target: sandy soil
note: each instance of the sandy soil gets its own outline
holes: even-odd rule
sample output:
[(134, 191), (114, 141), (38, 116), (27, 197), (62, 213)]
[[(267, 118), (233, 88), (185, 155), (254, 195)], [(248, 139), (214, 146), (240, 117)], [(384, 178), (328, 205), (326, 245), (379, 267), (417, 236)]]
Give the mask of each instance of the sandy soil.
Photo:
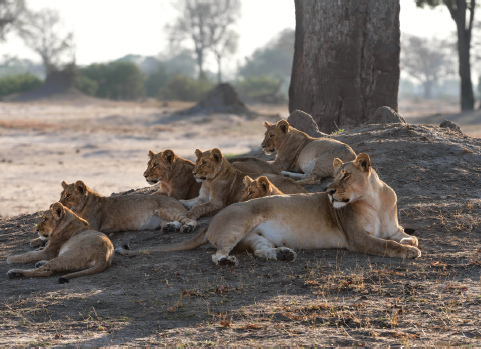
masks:
[[(406, 261), (341, 250), (299, 251), (298, 259), (293, 263), (259, 260), (248, 254), (238, 255), (240, 266), (235, 268), (214, 266), (210, 260), (215, 248), (207, 245), (195, 251), (141, 255), (132, 258), (116, 256), (112, 267), (100, 274), (73, 280), (68, 284), (55, 284), (57, 276), (43, 279), (0, 279), (3, 345), (262, 345), (404, 345), (478, 345), (481, 337), (481, 234), (479, 214), (481, 207), (481, 140), (434, 127), (410, 125), (375, 126), (371, 125), (341, 133), (334, 137), (351, 145), (356, 152), (368, 152), (377, 172), (397, 193), (400, 222), (415, 231), (423, 254), (420, 259)], [(255, 121), (219, 118), (213, 123), (158, 123), (165, 116), (157, 107), (121, 106), (85, 106), (83, 116), (74, 117), (79, 107), (67, 109), (27, 105), (2, 105), (1, 149), (2, 207), (6, 214), (18, 214), (21, 204), (34, 203), (23, 211), (31, 214), (0, 220), (0, 275), (12, 268), (4, 262), (7, 255), (31, 250), (27, 243), (35, 237), (34, 228), (40, 213), (33, 213), (59, 198), (61, 180), (71, 181), (80, 178), (103, 193), (145, 186), (142, 176), (146, 160), (146, 150), (170, 147), (185, 156), (195, 148), (220, 147), (224, 152), (242, 153), (259, 144), (262, 130)], [(147, 232), (123, 232), (111, 236), (115, 245), (129, 243), (132, 248), (180, 242), (192, 234)], [(20, 124), (25, 118), (40, 123), (37, 130)], [(13, 199), (7, 205), (3, 204), (5, 187)], [(325, 183), (307, 188), (312, 192), (323, 190)], [(207, 225), (211, 218), (202, 218), (198, 230)], [(13, 195), (11, 183), (15, 183), (18, 197)], [(15, 204), (17, 212), (8, 211)], [(126, 130), (124, 136), (115, 129)], [(211, 138), (201, 139), (208, 132)]]

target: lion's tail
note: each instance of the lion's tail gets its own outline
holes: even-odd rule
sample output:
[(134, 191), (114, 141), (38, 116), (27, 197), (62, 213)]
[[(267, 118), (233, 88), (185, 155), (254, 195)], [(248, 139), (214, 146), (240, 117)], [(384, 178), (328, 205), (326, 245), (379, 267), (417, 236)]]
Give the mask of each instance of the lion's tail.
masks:
[(115, 252), (128, 255), (137, 254), (143, 252), (165, 252), (169, 251), (190, 250), (195, 249), (207, 243), (208, 241), (206, 232), (207, 234), (208, 227), (201, 231), (195, 236), (181, 243), (170, 246), (159, 246), (131, 251), (122, 247), (116, 247)]

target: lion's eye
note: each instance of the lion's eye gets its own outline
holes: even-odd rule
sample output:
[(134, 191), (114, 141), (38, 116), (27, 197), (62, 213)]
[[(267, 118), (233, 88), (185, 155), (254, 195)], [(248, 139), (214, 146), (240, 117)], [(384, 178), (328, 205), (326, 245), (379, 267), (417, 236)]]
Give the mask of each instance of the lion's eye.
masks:
[(202, 166), (200, 167), (204, 167), (206, 164), (206, 163), (204, 163), (200, 165)]
[(343, 177), (341, 178), (344, 180), (348, 179), (349, 178), (351, 174), (349, 173), (345, 173)]
[(69, 198), (71, 195), (72, 194), (67, 194), (65, 198)]
[(153, 168), (151, 169), (155, 169), (157, 166), (157, 165), (155, 165), (151, 167)]
[(270, 135), (268, 139), (269, 140), (274, 136), (272, 135)]
[(250, 191), (248, 195), (251, 196), (253, 195), (253, 191)]

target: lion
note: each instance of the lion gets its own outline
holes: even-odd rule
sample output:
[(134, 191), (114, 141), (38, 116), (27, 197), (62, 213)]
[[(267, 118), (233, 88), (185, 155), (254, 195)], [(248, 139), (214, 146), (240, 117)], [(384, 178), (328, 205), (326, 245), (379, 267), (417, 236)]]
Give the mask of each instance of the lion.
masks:
[(18, 255), (12, 255), (7, 258), (7, 264), (37, 262), (34, 269), (13, 269), (8, 271), (7, 275), (11, 278), (20, 276), (33, 277), (47, 277), (56, 272), (67, 271), (77, 271), (58, 278), (59, 283), (68, 283), (69, 279), (99, 273), (111, 265), (114, 254), (114, 249), (112, 243), (106, 235), (93, 229), (85, 220), (80, 218), (73, 212), (59, 203), (54, 203), (44, 215), (37, 227), (37, 231), (41, 239), (50, 241), (43, 250), (33, 251)]
[[(159, 190), (154, 194), (167, 195), (178, 200), (186, 200), (194, 198), (198, 196), (200, 191), (201, 183), (197, 182), (192, 174), (195, 164), (191, 161), (176, 155), (172, 150), (168, 149), (158, 153), (149, 150), (148, 156), (150, 157), (144, 176), (147, 182), (151, 185), (160, 183)], [(265, 161), (251, 157), (236, 157), (227, 159), (235, 168), (247, 173), (268, 173), (281, 175), (281, 172), (275, 169), (272, 165)]]
[(105, 197), (87, 187), (81, 180), (68, 185), (64, 180), (62, 184), (63, 190), (60, 197), (60, 203), (72, 210), (80, 217), (88, 221), (93, 229), (106, 233), (126, 231), (153, 230), (162, 227), (162, 231), (174, 231), (178, 229), (186, 233), (191, 232), (195, 229), (196, 221), (187, 217), (187, 211), (179, 201), (171, 197), (162, 195), (134, 195)]
[[(327, 177), (331, 177), (334, 173), (334, 169), (332, 165), (334, 159), (339, 158), (343, 161), (351, 161), (355, 159), (356, 155), (352, 148), (348, 145), (333, 139), (325, 138), (313, 138), (289, 125), (286, 120), (281, 120), (274, 124), (265, 121), (264, 125), (266, 129), (264, 140), (261, 145), (265, 153), (269, 155), (275, 151), (277, 151), (276, 159), (270, 163), (276, 168), (281, 170), (284, 175), (294, 179), (301, 185), (319, 184), (321, 179)], [(289, 172), (291, 170), (300, 173)]]
[[(284, 195), (284, 193), (280, 190), (273, 184), (269, 180), (266, 176), (262, 176), (254, 180), (247, 176), (244, 179), (244, 183), (246, 187), (243, 195), (240, 202), (243, 202), (257, 198), (276, 195)], [(296, 183), (298, 186), (298, 193), (307, 193), (307, 191), (298, 184)]]
[[(193, 171), (194, 176), (198, 182), (203, 182), (198, 197), (190, 200), (180, 200), (189, 211), (186, 216), (194, 220), (200, 217), (217, 211), (233, 203), (239, 202), (244, 193), (245, 189), (244, 178), (247, 174), (237, 169), (224, 157), (219, 149), (216, 148), (203, 152), (199, 149), (196, 149), (197, 162)], [(280, 175), (275, 175), (267, 174), (269, 180), (285, 193), (299, 193), (299, 186), (293, 181)], [(256, 178), (262, 174), (249, 174)]]
[(208, 228), (183, 243), (169, 247), (161, 247), (150, 249), (154, 251), (170, 251), (194, 249), (210, 241), (218, 250), (212, 257), (214, 264), (229, 265), (238, 265), (237, 257), (228, 255), (232, 250), (251, 251), (258, 257), (276, 260), (295, 261), (297, 249), (342, 248), (374, 255), (405, 258), (421, 257), (417, 238), (406, 234), (398, 222), (397, 213), (397, 198), (394, 190), (381, 180), (371, 165), (370, 157), (362, 152), (353, 161), (345, 163), (337, 158), (332, 162), (335, 172), (333, 181), (326, 192), (293, 195), (271, 196), (234, 204), (225, 208), (214, 217)]

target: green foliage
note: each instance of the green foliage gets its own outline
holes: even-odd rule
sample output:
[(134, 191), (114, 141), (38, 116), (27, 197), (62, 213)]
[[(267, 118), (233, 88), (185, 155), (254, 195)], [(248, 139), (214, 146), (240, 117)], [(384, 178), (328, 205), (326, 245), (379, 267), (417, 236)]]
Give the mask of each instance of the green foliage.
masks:
[(144, 85), (145, 91), (146, 96), (153, 97), (157, 97), (161, 88), (165, 86), (169, 78), (163, 65), (159, 65), (155, 71), (148, 75)]
[(81, 75), (76, 79), (75, 86), (76, 88), (86, 94), (91, 96), (95, 96), (96, 92), (98, 91), (99, 85), (97, 81), (92, 80), (87, 77), (83, 75)]
[(192, 101), (196, 102), (203, 98), (207, 93), (210, 90), (215, 86), (209, 79), (202, 79), (196, 80), (190, 77), (178, 74), (174, 74), (160, 90), (159, 93), (159, 98), (162, 100), (169, 100)]
[(134, 63), (126, 61), (116, 61), (105, 64), (94, 64), (80, 69), (81, 75), (97, 83), (98, 85), (98, 89), (95, 94), (95, 96), (103, 98), (129, 100), (137, 99), (143, 95), (144, 83), (145, 77)]
[(10, 76), (0, 79), (0, 95), (2, 96), (7, 95), (13, 93), (22, 92), (26, 92), (32, 90), (41, 86), (43, 82), (37, 77), (32, 75), (26, 74), (21, 75)]
[(238, 92), (241, 96), (246, 96), (252, 98), (267, 94), (274, 93), (278, 87), (279, 81), (264, 75), (257, 77), (249, 77), (240, 81), (236, 83), (235, 87)]

